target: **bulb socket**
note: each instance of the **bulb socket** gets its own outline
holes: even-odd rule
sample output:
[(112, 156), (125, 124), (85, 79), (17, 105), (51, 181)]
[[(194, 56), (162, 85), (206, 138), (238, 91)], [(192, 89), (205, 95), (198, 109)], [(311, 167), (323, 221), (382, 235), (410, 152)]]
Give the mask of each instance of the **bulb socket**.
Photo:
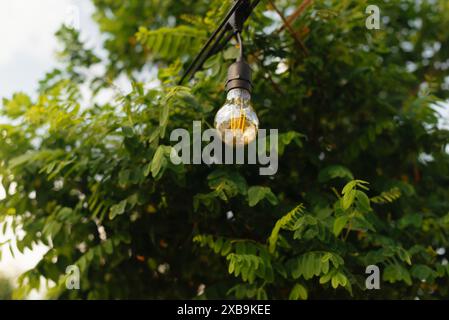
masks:
[(233, 89), (239, 88), (248, 90), (250, 93), (252, 90), (252, 85), (251, 81), (252, 77), (252, 71), (250, 67), (246, 62), (242, 61), (237, 61), (230, 66), (228, 70), (228, 74), (226, 84), (226, 91), (228, 92)]

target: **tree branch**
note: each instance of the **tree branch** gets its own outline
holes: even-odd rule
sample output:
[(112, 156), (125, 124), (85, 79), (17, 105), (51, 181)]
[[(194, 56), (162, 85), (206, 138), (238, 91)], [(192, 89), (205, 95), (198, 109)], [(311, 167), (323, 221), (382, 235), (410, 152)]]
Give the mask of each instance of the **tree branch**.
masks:
[(302, 50), (305, 55), (308, 55), (308, 51), (307, 49), (290, 24), (283, 14), (277, 7), (272, 0), (269, 0), (269, 2), (272, 7), (280, 17), (282, 20), (286, 29), (287, 29), (294, 40), (299, 49)]

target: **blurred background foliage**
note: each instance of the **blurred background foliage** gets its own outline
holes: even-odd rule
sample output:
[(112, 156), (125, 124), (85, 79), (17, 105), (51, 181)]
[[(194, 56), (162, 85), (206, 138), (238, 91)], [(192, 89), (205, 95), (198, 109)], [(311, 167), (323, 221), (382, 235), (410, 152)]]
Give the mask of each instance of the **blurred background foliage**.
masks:
[[(14, 298), (25, 298), (32, 289), (40, 288), (42, 277), (50, 287), (48, 298), (224, 298), (293, 299), (342, 298), (429, 299), (448, 298), (449, 272), (447, 257), (449, 229), (449, 132), (440, 126), (436, 106), (448, 99), (449, 37), (449, 4), (446, 0), (420, 1), (368, 1), (381, 9), (381, 30), (365, 29), (367, 0), (262, 0), (243, 33), (248, 60), (254, 70), (254, 104), (263, 128), (279, 128), (280, 171), (273, 177), (258, 176), (258, 167), (246, 165), (224, 166), (172, 165), (169, 160), (170, 149), (169, 132), (175, 128), (191, 129), (192, 121), (201, 120), (204, 128), (212, 126), (214, 114), (223, 103), (225, 72), (238, 51), (233, 42), (205, 63), (205, 68), (185, 87), (175, 86), (181, 74), (230, 6), (229, 1), (147, 0), (93, 0), (97, 10), (94, 17), (104, 35), (108, 58), (102, 60), (83, 44), (77, 32), (64, 26), (56, 35), (65, 46), (59, 55), (65, 66), (49, 72), (41, 82), (38, 99), (19, 93), (3, 100), (1, 115), (11, 120), (9, 125), (0, 125), (0, 173), (5, 189), (11, 191), (0, 203), (0, 221), (17, 232), (17, 247), (21, 251), (41, 242), (50, 248), (36, 267), (21, 276)], [(80, 86), (87, 83), (95, 94), (114, 89), (116, 99), (83, 107)], [(365, 290), (365, 267), (371, 264), (379, 265), (382, 273), (381, 290)], [(81, 269), (81, 290), (66, 291), (66, 266), (76, 264)], [(141, 75), (157, 71), (160, 85), (154, 88), (139, 82)], [(132, 82), (132, 90), (125, 95), (114, 82), (124, 76)], [(88, 73), (98, 64), (107, 65), (105, 74), (91, 78)], [(2, 244), (1, 250), (9, 250), (9, 242)]]
[(8, 300), (12, 298), (12, 286), (10, 280), (0, 276), (0, 300)]

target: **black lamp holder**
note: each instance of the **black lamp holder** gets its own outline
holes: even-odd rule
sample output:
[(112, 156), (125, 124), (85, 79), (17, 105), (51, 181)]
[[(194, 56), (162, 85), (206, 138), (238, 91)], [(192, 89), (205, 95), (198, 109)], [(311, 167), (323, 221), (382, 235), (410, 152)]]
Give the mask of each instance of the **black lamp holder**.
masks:
[(182, 85), (187, 78), (191, 79), (196, 72), (201, 69), (206, 60), (217, 53), (236, 35), (240, 46), (240, 56), (236, 62), (229, 67), (228, 74), (228, 78), (226, 84), (226, 91), (237, 88), (242, 88), (251, 91), (251, 70), (249, 65), (243, 60), (243, 51), (241, 38), (241, 34), (245, 23), (253, 11), (261, 0), (233, 0), (234, 3), (216, 30), (212, 34), (203, 47), (181, 78), (178, 84)]

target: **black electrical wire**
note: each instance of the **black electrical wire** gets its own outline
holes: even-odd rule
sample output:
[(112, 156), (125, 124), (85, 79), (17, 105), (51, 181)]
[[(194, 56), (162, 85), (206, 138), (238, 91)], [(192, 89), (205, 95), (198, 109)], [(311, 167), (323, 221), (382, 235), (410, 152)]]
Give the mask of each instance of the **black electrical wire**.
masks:
[[(236, 11), (245, 0), (237, 0), (231, 8), (226, 15), (224, 19), (219, 26), (214, 32), (203, 47), (200, 52), (188, 68), (183, 76), (179, 81), (179, 85), (181, 85), (193, 69), (197, 67), (198, 62), (203, 62), (207, 59), (208, 55), (204, 59), (203, 56), (208, 48), (212, 43), (217, 35), (221, 34), (220, 35), (221, 39), (226, 31), (227, 24), (230, 18)], [(203, 63), (199, 64), (200, 65)]]
[(251, 10), (254, 10), (257, 5), (258, 5), (261, 0), (254, 0), (251, 4)]
[(222, 51), (225, 47), (232, 39), (235, 35), (235, 33), (231, 32), (227, 32), (229, 33), (223, 41), (222, 40), (220, 44), (219, 42), (216, 43), (217, 45), (214, 50), (211, 50), (210, 55), (212, 56)]
[[(237, 41), (239, 41), (240, 53), (239, 61), (243, 59), (243, 46), (240, 31), (238, 32), (229, 27), (229, 22), (231, 18), (247, 0), (235, 0), (234, 4), (226, 15), (224, 19), (213, 33), (201, 50), (200, 52), (189, 66), (178, 83), (180, 86), (189, 76), (189, 80), (194, 75), (196, 71), (200, 69), (206, 60), (213, 55), (222, 50), (227, 43), (235, 36), (237, 36)], [(242, 25), (261, 0), (253, 0), (249, 5), (250, 11), (240, 22)], [(221, 41), (226, 37), (225, 42)], [(229, 32), (231, 33), (227, 36), (225, 35)], [(212, 45), (212, 48), (208, 48)]]

